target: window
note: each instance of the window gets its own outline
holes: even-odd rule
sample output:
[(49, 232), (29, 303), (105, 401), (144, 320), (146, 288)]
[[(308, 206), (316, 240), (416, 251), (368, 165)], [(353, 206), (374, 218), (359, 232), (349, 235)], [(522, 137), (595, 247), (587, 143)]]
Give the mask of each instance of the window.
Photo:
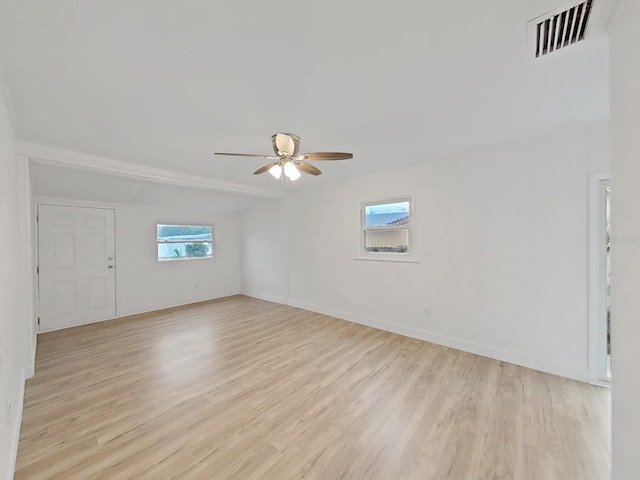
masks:
[(361, 250), (363, 255), (381, 255), (385, 254), (397, 256), (408, 256), (412, 254), (413, 225), (412, 212), (412, 196), (405, 196), (383, 201), (366, 202), (362, 204), (361, 242), (362, 246)]
[(204, 258), (211, 258), (213, 255), (213, 226), (207, 226), (173, 225), (157, 224), (157, 233), (158, 261), (165, 261)]

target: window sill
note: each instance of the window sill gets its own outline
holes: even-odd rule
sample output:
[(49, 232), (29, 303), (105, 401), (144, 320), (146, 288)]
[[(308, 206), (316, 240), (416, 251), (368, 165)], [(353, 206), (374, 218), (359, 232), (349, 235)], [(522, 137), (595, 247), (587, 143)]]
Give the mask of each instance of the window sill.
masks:
[(422, 260), (411, 257), (399, 257), (385, 256), (379, 255), (381, 256), (370, 255), (372, 256), (359, 256), (354, 258), (354, 260), (359, 261), (373, 261), (382, 262), (405, 263), (421, 263)]
[(171, 262), (189, 261), (200, 260), (208, 260), (213, 258), (213, 256), (206, 256), (204, 257), (186, 257), (172, 258), (158, 259), (158, 263)]

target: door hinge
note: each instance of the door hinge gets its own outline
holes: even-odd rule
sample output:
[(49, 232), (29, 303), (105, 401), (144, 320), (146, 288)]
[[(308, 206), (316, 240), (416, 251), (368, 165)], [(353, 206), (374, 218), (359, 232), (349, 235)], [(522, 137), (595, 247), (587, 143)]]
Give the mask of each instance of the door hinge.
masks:
[(39, 222), (39, 214), (37, 214), (36, 217), (36, 222)]
[(37, 325), (40, 326), (40, 317), (38, 317), (37, 320)]
[(36, 267), (37, 273), (39, 276), (39, 266)]

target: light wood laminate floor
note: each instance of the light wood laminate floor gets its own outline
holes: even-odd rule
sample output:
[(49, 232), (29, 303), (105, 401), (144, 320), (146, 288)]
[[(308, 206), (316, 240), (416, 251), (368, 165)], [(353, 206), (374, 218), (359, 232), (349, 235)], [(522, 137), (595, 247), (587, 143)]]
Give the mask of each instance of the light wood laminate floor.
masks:
[(16, 479), (332, 479), (423, 479), (606, 480), (609, 468), (609, 394), (607, 390), (294, 308), (239, 296), (205, 304), (39, 335), (36, 374), (27, 384)]

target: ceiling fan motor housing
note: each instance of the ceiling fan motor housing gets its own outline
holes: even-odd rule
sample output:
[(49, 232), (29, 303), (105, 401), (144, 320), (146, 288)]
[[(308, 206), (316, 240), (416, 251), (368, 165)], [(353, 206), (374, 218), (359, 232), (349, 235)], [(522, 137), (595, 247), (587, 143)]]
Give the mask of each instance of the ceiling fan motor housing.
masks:
[(278, 156), (288, 156), (292, 157), (297, 155), (299, 151), (300, 141), (300, 137), (294, 134), (286, 133), (277, 133), (272, 136), (272, 142), (273, 148), (275, 152)]

